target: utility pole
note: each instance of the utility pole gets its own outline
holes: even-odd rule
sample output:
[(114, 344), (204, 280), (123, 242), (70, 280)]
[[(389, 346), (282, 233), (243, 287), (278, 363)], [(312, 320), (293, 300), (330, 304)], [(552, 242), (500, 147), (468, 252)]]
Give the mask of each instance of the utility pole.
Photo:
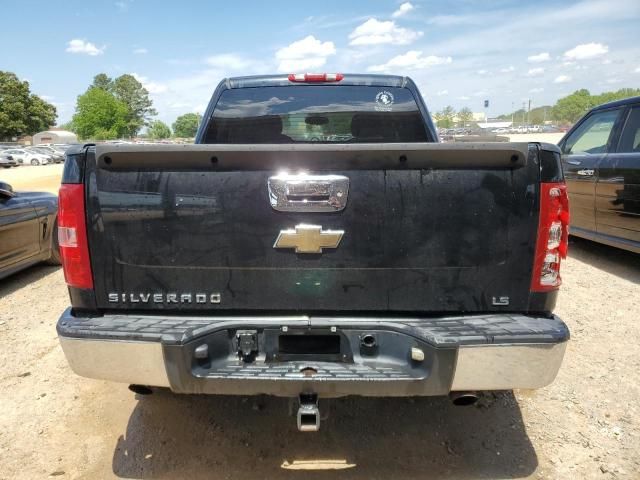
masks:
[(514, 103), (512, 100), (512, 108), (511, 123), (511, 127), (515, 126), (514, 125)]
[(531, 124), (530, 123), (530, 119), (531, 103), (531, 99), (529, 99), (528, 102), (527, 120), (527, 125)]
[(522, 106), (523, 113), (522, 114), (522, 126), (526, 125), (525, 124), (526, 105), (526, 104), (527, 103), (523, 101)]

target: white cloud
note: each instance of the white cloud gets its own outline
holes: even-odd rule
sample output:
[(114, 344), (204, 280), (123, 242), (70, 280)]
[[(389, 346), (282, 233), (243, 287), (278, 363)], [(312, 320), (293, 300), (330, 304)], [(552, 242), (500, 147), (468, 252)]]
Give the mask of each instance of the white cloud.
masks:
[(607, 53), (609, 50), (608, 46), (604, 45), (600, 43), (595, 43), (591, 43), (583, 44), (578, 45), (572, 49), (565, 52), (564, 57), (569, 60), (585, 60), (599, 57)]
[(572, 79), (570, 76), (566, 75), (560, 75), (556, 77), (553, 82), (557, 84), (566, 83), (570, 82)]
[(90, 56), (95, 56), (104, 54), (105, 46), (99, 48), (94, 44), (90, 42), (86, 41), (82, 39), (73, 39), (69, 41), (66, 50), (67, 52), (77, 54), (86, 54)]
[(357, 27), (349, 34), (350, 44), (354, 46), (387, 44), (398, 45), (406, 45), (412, 43), (423, 35), (423, 32), (413, 30), (399, 27), (392, 21), (379, 21), (375, 18), (371, 18)]
[(500, 69), (500, 72), (503, 73), (509, 73), (515, 71), (515, 67), (511, 65), (510, 66), (503, 68)]
[(163, 84), (150, 81), (147, 77), (140, 75), (136, 73), (131, 73), (132, 76), (142, 84), (145, 89), (147, 89), (150, 94), (158, 94), (166, 92), (169, 88)]
[(529, 69), (526, 75), (529, 77), (535, 77), (543, 75), (545, 71), (545, 69), (541, 67), (536, 67), (538, 68), (533, 68)]
[(399, 8), (395, 11), (393, 12), (392, 17), (395, 18), (401, 17), (414, 9), (414, 7), (410, 2), (406, 2), (401, 4)]
[(135, 48), (132, 53), (137, 55), (146, 54), (148, 53), (148, 50), (145, 48)]
[(457, 97), (457, 99), (462, 101), (466, 101), (470, 100), (470, 97), (466, 96), (459, 96), (461, 97)]
[(610, 78), (606, 80), (607, 85), (608, 84), (614, 84), (621, 83), (622, 81), (621, 79), (617, 78)]
[(551, 58), (549, 53), (547, 52), (543, 52), (538, 54), (529, 56), (527, 59), (528, 62), (533, 63), (539, 63), (549, 61)]
[(448, 95), (448, 90), (444, 89), (445, 90), (441, 90), (437, 92), (437, 96), (441, 96)]
[(540, 93), (544, 91), (544, 88), (533, 88), (528, 91), (531, 93)]
[(479, 91), (477, 91), (473, 93), (473, 96), (483, 96), (487, 95), (488, 92), (483, 90)]
[(634, 73), (640, 73), (640, 66), (638, 67), (634, 70)]
[(488, 71), (484, 69), (480, 69), (479, 71), (478, 69), (476, 73), (479, 75), (485, 75), (489, 72)]
[(381, 72), (391, 70), (393, 71), (404, 70), (423, 69), (438, 65), (448, 64), (452, 63), (452, 57), (442, 57), (431, 55), (427, 56), (423, 56), (422, 51), (412, 50), (404, 54), (396, 56), (384, 64), (370, 66), (367, 70), (373, 72)]
[(276, 59), (280, 62), (278, 67), (279, 71), (288, 72), (299, 72), (311, 69), (322, 67), (326, 62), (327, 57), (335, 54), (336, 50), (333, 42), (329, 41), (322, 42), (314, 37), (312, 34), (303, 39), (292, 43), (286, 47), (279, 49), (276, 53)]

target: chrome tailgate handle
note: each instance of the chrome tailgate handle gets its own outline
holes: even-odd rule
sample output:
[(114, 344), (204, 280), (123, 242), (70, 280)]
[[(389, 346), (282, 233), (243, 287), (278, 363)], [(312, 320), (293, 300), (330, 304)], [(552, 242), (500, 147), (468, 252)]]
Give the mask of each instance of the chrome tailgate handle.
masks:
[(334, 212), (343, 210), (346, 205), (350, 180), (345, 176), (335, 175), (280, 174), (268, 178), (268, 187), (270, 203), (275, 210), (282, 211), (307, 212)]

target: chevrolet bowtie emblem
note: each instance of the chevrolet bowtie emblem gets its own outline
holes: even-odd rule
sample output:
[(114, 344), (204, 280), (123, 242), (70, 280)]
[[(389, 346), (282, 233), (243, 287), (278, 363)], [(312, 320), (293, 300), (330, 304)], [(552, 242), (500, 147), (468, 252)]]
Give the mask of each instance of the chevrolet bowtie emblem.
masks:
[(296, 253), (322, 253), (324, 248), (337, 248), (345, 231), (339, 230), (322, 230), (322, 227), (317, 225), (308, 225), (302, 224), (296, 226), (295, 229), (281, 230), (275, 242), (274, 248), (294, 248)]

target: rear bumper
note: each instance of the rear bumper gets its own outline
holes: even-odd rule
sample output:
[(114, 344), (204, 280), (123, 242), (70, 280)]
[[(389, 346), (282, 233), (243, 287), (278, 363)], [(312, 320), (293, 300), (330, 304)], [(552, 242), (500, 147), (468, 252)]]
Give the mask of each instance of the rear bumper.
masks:
[[(112, 315), (95, 318), (75, 317), (68, 308), (59, 320), (57, 328), (62, 348), (73, 371), (82, 376), (119, 382), (171, 388), (174, 392), (223, 394), (297, 396), (301, 393), (315, 393), (323, 397), (350, 395), (391, 396), (444, 395), (452, 391), (475, 390), (531, 389), (544, 387), (553, 381), (561, 365), (569, 335), (566, 325), (557, 317), (535, 317), (515, 314), (501, 315), (472, 315), (433, 318), (235, 317), (187, 317)], [(283, 355), (277, 340), (283, 334), (339, 336), (340, 350), (327, 355)], [(238, 332), (255, 332), (257, 350), (249, 363), (239, 360), (236, 336)], [(362, 340), (365, 335), (372, 335), (376, 341), (375, 347), (365, 347)], [(207, 358), (197, 358), (196, 348), (207, 346)]]

